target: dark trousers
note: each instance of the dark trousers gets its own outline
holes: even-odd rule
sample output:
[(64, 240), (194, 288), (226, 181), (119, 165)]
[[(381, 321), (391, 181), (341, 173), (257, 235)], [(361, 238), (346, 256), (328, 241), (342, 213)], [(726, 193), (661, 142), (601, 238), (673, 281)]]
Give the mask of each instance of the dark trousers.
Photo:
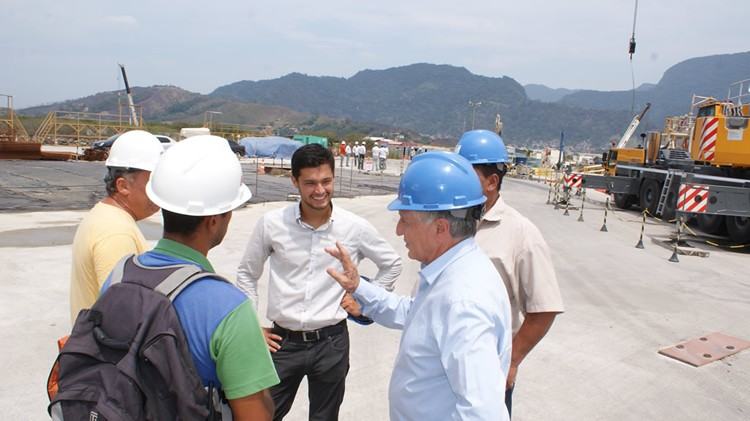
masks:
[(505, 404), (509, 414), (509, 418), (512, 414), (512, 396), (514, 388), (514, 386), (506, 390), (505, 395)]
[(282, 340), (280, 350), (271, 354), (281, 383), (271, 388), (271, 394), (276, 408), (274, 421), (281, 420), (289, 412), (303, 377), (307, 376), (308, 383), (309, 413), (309, 421), (338, 421), (339, 408), (343, 400), (345, 389), (345, 379), (349, 369), (349, 339), (348, 331), (313, 342), (292, 341), (287, 336)]

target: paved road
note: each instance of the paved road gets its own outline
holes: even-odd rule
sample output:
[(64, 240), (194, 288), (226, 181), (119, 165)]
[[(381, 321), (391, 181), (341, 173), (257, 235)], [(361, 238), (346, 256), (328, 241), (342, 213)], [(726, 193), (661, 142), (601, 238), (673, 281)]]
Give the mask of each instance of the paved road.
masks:
[[(641, 228), (637, 213), (609, 213), (607, 233), (600, 232), (603, 214), (600, 198), (591, 193), (581, 222), (577, 222), (577, 211), (568, 216), (546, 204), (545, 185), (508, 179), (504, 184), (505, 199), (539, 226), (551, 247), (567, 311), (561, 315), (546, 338), (521, 366), (515, 393), (514, 420), (748, 420), (750, 412), (750, 350), (697, 369), (659, 355), (658, 349), (717, 330), (750, 340), (750, 325), (747, 321), (750, 304), (750, 280), (747, 276), (748, 254), (711, 249), (709, 258), (680, 256), (680, 263), (669, 263), (670, 251), (654, 244), (650, 238), (669, 234), (673, 227), (649, 220), (644, 250), (634, 248)], [(68, 281), (72, 232), (84, 211), (0, 213), (0, 244), (3, 293), (0, 297), (0, 329), (5, 340), (0, 367), (0, 405), (5, 419), (44, 420), (46, 403), (44, 383), (55, 354), (54, 340), (68, 331)], [(351, 326), (351, 366), (341, 420), (382, 421), (387, 419), (387, 387), (399, 341), (399, 332), (376, 326)], [(394, 235), (396, 215), (384, 210), (392, 195), (339, 199), (335, 203), (371, 221), (404, 258), (404, 271), (395, 288), (401, 295), (410, 293), (420, 265), (408, 259), (402, 240)], [(265, 212), (285, 205), (289, 202), (269, 202), (250, 206), (235, 213), (225, 242), (208, 255), (218, 271), (232, 279), (254, 222)], [(287, 421), (306, 421), (306, 390), (303, 386)], [(148, 240), (156, 240), (161, 232), (158, 215), (142, 224)], [(365, 275), (373, 272), (373, 265), (366, 261), (359, 270)], [(260, 284), (264, 302), (267, 281), (264, 276)]]
[[(65, 162), (47, 161), (9, 161), (0, 161), (0, 212), (44, 211), (86, 209), (90, 208), (106, 194), (103, 180), (105, 173), (104, 162), (69, 161)], [(243, 181), (252, 189), (253, 197), (250, 203), (256, 203), (287, 200), (290, 194), (295, 194), (296, 190), (291, 183), (289, 176), (289, 162), (267, 160), (268, 167), (284, 167), (288, 170), (275, 170), (270, 174), (257, 174), (255, 160), (244, 157), (241, 161), (243, 169)], [(392, 194), (397, 191), (399, 178), (400, 162), (394, 160), (389, 171), (382, 174), (373, 174), (357, 171), (350, 167), (337, 168), (336, 197), (352, 197), (366, 195)]]

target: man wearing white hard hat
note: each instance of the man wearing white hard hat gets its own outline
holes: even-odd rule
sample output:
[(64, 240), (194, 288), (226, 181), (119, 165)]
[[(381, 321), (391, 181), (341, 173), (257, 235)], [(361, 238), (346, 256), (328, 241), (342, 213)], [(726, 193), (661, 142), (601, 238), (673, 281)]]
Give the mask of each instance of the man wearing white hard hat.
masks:
[[(232, 284), (215, 275), (215, 271), (207, 257), (208, 252), (222, 242), (231, 220), (233, 210), (241, 206), (251, 198), (251, 192), (242, 181), (242, 170), (238, 160), (223, 138), (207, 135), (188, 138), (170, 148), (154, 170), (146, 188), (149, 199), (161, 207), (164, 223), (164, 235), (152, 250), (136, 257), (138, 265), (149, 270), (188, 264), (198, 266), (203, 273), (173, 297), (173, 306), (185, 335), (193, 362), (204, 387), (217, 387), (228, 402), (232, 418), (224, 418), (226, 406), (222, 406), (222, 419), (247, 420), (271, 420), (274, 408), (268, 389), (279, 382), (254, 309), (245, 294)], [(102, 295), (109, 286), (109, 279), (102, 288)], [(129, 266), (124, 266), (125, 277)]]
[(148, 199), (145, 190), (145, 186), (163, 151), (161, 144), (155, 136), (143, 130), (133, 130), (120, 135), (112, 146), (109, 156), (106, 161), (107, 173), (105, 177), (107, 196), (95, 205), (83, 219), (77, 229), (72, 246), (72, 262), (70, 292), (70, 311), (71, 321), (75, 320), (80, 310), (92, 306), (107, 276), (117, 262), (127, 254), (145, 252), (148, 244), (135, 222), (154, 214), (159, 208)]

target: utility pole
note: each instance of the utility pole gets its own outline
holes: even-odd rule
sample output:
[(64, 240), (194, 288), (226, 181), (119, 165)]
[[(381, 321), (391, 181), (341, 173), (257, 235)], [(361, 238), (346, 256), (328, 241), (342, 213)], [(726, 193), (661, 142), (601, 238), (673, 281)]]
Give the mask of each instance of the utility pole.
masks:
[(482, 102), (480, 101), (475, 102), (470, 100), (468, 103), (469, 107), (471, 107), (472, 111), (472, 124), (471, 129), (474, 130), (475, 128), (475, 114), (476, 108), (482, 105)]
[(213, 130), (213, 116), (222, 114), (222, 112), (218, 111), (206, 111), (204, 115), (204, 126)]
[(558, 164), (556, 165), (559, 171), (562, 167), (563, 152), (564, 144), (564, 131), (561, 131), (560, 139), (559, 152)]

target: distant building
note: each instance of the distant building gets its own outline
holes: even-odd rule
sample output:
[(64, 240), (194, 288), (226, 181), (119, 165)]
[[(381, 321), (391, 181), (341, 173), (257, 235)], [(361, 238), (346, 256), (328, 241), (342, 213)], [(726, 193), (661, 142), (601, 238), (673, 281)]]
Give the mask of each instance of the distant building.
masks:
[(327, 148), (328, 146), (328, 139), (324, 137), (315, 136), (311, 135), (294, 135), (292, 139), (298, 141), (304, 144), (313, 144), (311, 143), (319, 144)]
[[(379, 144), (386, 144), (390, 147), (391, 146), (397, 147), (403, 145), (403, 142), (396, 140), (386, 138), (382, 137), (366, 136), (363, 140)], [(403, 138), (403, 136), (400, 137)]]

